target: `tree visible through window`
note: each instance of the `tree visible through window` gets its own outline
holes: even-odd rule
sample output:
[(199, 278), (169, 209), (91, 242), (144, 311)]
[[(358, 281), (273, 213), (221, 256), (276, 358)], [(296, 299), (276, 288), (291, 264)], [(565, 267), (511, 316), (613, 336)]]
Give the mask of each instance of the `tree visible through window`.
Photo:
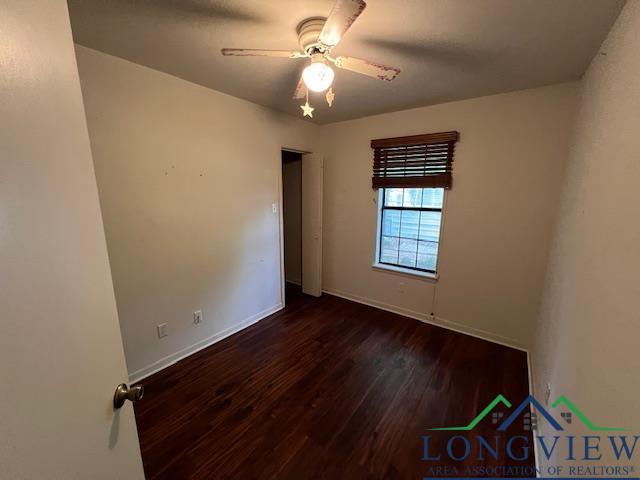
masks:
[(383, 188), (381, 195), (381, 200), (378, 213), (380, 225), (377, 258), (378, 263), (427, 272), (436, 273), (437, 260), (444, 193), (444, 188)]

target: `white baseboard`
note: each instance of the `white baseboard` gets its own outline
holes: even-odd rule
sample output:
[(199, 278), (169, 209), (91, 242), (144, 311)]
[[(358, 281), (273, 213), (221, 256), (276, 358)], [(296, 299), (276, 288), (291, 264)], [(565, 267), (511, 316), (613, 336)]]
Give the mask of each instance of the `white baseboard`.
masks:
[(252, 325), (274, 313), (283, 309), (283, 304), (279, 304), (257, 313), (242, 321), (232, 326), (202, 340), (192, 345), (167, 356), (149, 365), (129, 374), (129, 383), (135, 383), (174, 364), (187, 357), (224, 339)]
[(290, 279), (286, 279), (285, 282), (300, 286), (302, 285), (301, 282), (301, 280)]
[[(532, 355), (531, 351), (527, 351), (527, 364), (528, 368), (529, 388), (529, 394), (535, 398), (536, 398), (535, 385), (535, 380), (534, 376), (532, 359)], [(536, 470), (536, 477), (545, 476), (541, 474), (539, 447), (538, 442), (534, 442), (533, 447), (534, 463)]]
[(370, 306), (418, 320), (422, 322), (434, 325), (505, 346), (528, 352), (527, 348), (517, 340), (495, 334), (439, 317), (426, 314), (357, 295), (328, 288), (324, 288), (323, 292)]

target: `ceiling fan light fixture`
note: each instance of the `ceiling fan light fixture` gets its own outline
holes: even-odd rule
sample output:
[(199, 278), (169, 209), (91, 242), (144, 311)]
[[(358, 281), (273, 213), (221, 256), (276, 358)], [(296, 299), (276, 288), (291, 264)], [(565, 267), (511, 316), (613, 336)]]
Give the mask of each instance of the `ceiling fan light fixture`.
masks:
[(328, 89), (331, 85), (334, 79), (334, 71), (323, 61), (315, 61), (305, 68), (302, 75), (303, 80), (308, 89), (314, 92), (322, 92)]
[(297, 26), (298, 42), (302, 51), (262, 49), (224, 48), (220, 52), (226, 56), (241, 56), (298, 59), (311, 59), (297, 83), (292, 97), (297, 100), (306, 98), (305, 105), (301, 105), (304, 115), (311, 117), (313, 108), (309, 104), (309, 91), (320, 93), (326, 91), (325, 98), (331, 108), (335, 96), (332, 87), (335, 74), (332, 66), (383, 81), (392, 82), (401, 71), (390, 66), (349, 56), (331, 57), (331, 53), (364, 10), (366, 6), (366, 0), (334, 0), (334, 5), (328, 17), (312, 17), (304, 20)]

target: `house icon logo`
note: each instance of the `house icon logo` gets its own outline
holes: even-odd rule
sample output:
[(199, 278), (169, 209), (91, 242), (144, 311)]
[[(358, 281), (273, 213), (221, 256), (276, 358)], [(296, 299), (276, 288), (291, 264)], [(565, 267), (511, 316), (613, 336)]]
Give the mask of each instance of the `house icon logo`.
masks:
[(429, 428), (433, 431), (471, 431), (491, 413), (492, 424), (496, 425), (496, 431), (504, 432), (522, 416), (523, 430), (533, 431), (537, 430), (538, 422), (542, 417), (555, 431), (564, 431), (563, 425), (571, 425), (576, 418), (591, 431), (624, 431), (627, 429), (615, 427), (602, 427), (595, 424), (566, 397), (562, 395), (552, 404), (551, 409), (557, 414), (555, 410), (564, 409), (559, 414), (560, 421), (533, 396), (529, 394), (505, 419), (502, 411), (494, 411), (500, 406), (510, 409), (513, 404), (500, 393), (474, 418), (466, 426)]

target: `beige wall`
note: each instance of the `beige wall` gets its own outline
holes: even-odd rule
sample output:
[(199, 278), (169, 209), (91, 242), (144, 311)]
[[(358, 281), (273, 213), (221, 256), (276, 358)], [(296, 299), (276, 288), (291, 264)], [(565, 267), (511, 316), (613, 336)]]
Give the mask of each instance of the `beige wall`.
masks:
[[(559, 85), (385, 114), (321, 127), (325, 157), (324, 226), (324, 256), (323, 283), (325, 290), (425, 319), (433, 311), (437, 322), (519, 346), (528, 346), (537, 313), (544, 272), (574, 114), (577, 83)], [(372, 154), (369, 144), (371, 139), (444, 131), (457, 129), (462, 137), (456, 148), (453, 189), (447, 195), (439, 262), (440, 278), (435, 282), (375, 270), (371, 267), (375, 245), (376, 219), (375, 194), (370, 185)]]
[[(129, 371), (135, 378), (161, 367), (281, 307), (279, 213), (272, 213), (272, 203), (280, 204), (281, 147), (312, 151), (315, 125), (114, 57), (77, 46), (77, 55), (119, 313)], [(156, 335), (156, 325), (167, 322), (169, 335), (161, 340)], [(192, 312), (202, 309), (205, 321), (194, 326)]]
[(302, 279), (302, 205), (301, 186), (302, 160), (297, 161), (291, 161), (283, 164), (283, 207), (285, 262), (285, 277), (287, 281), (300, 284)]
[[(640, 41), (640, 2), (634, 1), (628, 3), (588, 70), (583, 81), (577, 123), (548, 272), (533, 357), (534, 391), (542, 398), (548, 382), (551, 386), (551, 400), (564, 393), (595, 422), (605, 426), (627, 427), (636, 435), (640, 427), (640, 414), (638, 410), (638, 377), (640, 358), (637, 354), (640, 331), (640, 283), (637, 278), (640, 267), (640, 137), (638, 127), (640, 107), (640, 57), (637, 52)], [(640, 467), (636, 453), (635, 468)]]
[(27, 479), (103, 480), (144, 478), (132, 406), (114, 412), (112, 400), (115, 387), (127, 378), (87, 129), (66, 2), (3, 0), (0, 11), (0, 335), (0, 478), (8, 480)]

